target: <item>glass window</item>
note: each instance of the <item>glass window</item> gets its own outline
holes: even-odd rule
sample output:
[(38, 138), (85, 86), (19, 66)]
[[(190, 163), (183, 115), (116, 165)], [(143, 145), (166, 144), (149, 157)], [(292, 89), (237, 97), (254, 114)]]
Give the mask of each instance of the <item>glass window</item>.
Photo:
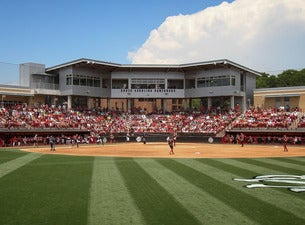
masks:
[(165, 87), (165, 79), (139, 79), (133, 78), (135, 79), (131, 79), (131, 88), (134, 89), (164, 89)]
[(168, 80), (168, 89), (183, 89), (183, 80), (180, 80), (176, 79), (178, 80)]
[(87, 86), (92, 87), (94, 86), (94, 79), (92, 77), (88, 77), (87, 80)]
[(87, 86), (86, 78), (87, 77), (82, 75), (80, 76), (79, 77), (79, 85), (83, 86)]
[(70, 75), (66, 75), (66, 85), (72, 85), (72, 80), (73, 78), (71, 74)]
[(197, 81), (197, 87), (210, 87), (227, 86), (234, 86), (235, 84), (235, 76), (226, 75), (224, 76), (218, 76), (208, 77), (198, 78)]
[(231, 86), (235, 86), (235, 76), (233, 75), (231, 75)]
[(127, 89), (128, 87), (128, 79), (113, 79), (112, 82), (112, 88), (115, 89)]
[(79, 75), (73, 75), (73, 85), (79, 85)]
[(186, 79), (186, 88), (188, 89), (195, 88), (195, 79)]
[(93, 79), (94, 83), (93, 86), (96, 87), (100, 87), (100, 78), (96, 77)]
[(102, 82), (102, 88), (108, 88), (108, 86), (110, 82), (110, 80), (108, 79), (104, 79), (103, 77)]
[(83, 86), (96, 87), (100, 87), (100, 77), (91, 76), (83, 75), (73, 75), (69, 74), (71, 75), (66, 75), (66, 85), (78, 85)]

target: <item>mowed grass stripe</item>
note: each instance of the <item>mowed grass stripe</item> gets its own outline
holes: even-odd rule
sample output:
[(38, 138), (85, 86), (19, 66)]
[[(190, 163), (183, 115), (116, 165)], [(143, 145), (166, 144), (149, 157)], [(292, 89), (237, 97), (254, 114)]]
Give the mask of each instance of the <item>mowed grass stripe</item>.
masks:
[(172, 194), (167, 191), (132, 159), (120, 159), (116, 159), (116, 163), (122, 175), (128, 189), (135, 202), (141, 211), (146, 224), (154, 224), (158, 225), (163, 224), (170, 224), (183, 225), (190, 224), (195, 225), (200, 223), (194, 216), (189, 213), (187, 209), (182, 206), (174, 197)]
[(113, 158), (96, 157), (94, 161), (93, 171), (91, 183), (90, 198), (89, 210), (88, 215), (88, 225), (100, 225), (104, 224), (107, 225), (130, 224), (135, 225), (140, 224), (144, 224), (140, 210), (136, 206), (128, 191), (122, 178), (120, 173), (117, 168)]
[(0, 164), (17, 158), (25, 155), (28, 154), (28, 153), (15, 150), (7, 149), (0, 149)]
[[(30, 153), (25, 155), (21, 154), (20, 155), (22, 156), (11, 160), (4, 163), (0, 164), (0, 178), (23, 166), (40, 157), (41, 157), (41, 154), (34, 153)], [(18, 156), (16, 155), (14, 154), (14, 156)]]
[(272, 225), (277, 224), (304, 224), (305, 220), (299, 218), (294, 215), (283, 210), (267, 202), (263, 201), (227, 184), (227, 182), (233, 182), (231, 177), (227, 178), (223, 175), (226, 171), (212, 171), (216, 168), (209, 168), (204, 164), (197, 162), (196, 170), (192, 168), (196, 162), (194, 159), (192, 164), (190, 161), (176, 159), (165, 163), (165, 161), (159, 160), (164, 166), (188, 180), (192, 183), (213, 196), (236, 210), (241, 212), (251, 220), (255, 221), (260, 224), (268, 224)]
[[(268, 202), (272, 204), (276, 201), (276, 206), (297, 216), (301, 218), (305, 219), (304, 208), (305, 203), (303, 194), (299, 193), (290, 192), (289, 190), (281, 188), (255, 189), (251, 189), (243, 188), (242, 191), (246, 192), (259, 199)], [(257, 170), (247, 169), (243, 168), (249, 168), (249, 165), (242, 164), (230, 159), (206, 159), (198, 161), (204, 164), (208, 165), (218, 170), (223, 170), (226, 172), (222, 172), (224, 177), (235, 178), (251, 178), (257, 175), (280, 174), (277, 172), (268, 170), (268, 172), (264, 171), (263, 173), (257, 172)], [(251, 182), (245, 182), (233, 181), (232, 183), (230, 179), (230, 183), (227, 184), (231, 184), (237, 187), (243, 187), (247, 184), (251, 184)], [(289, 207), (286, 206), (289, 202)]]
[(89, 187), (91, 180), (93, 157), (87, 157), (62, 156), (54, 155), (44, 155), (39, 158), (31, 162), (0, 179), (0, 224), (18, 225), (22, 224), (41, 225), (41, 224), (48, 225), (60, 224), (71, 225), (82, 225), (87, 223), (87, 215), (89, 192)]
[(276, 161), (277, 159), (277, 161), (291, 164), (295, 166), (296, 165), (298, 165), (304, 168), (305, 164), (305, 161), (300, 161), (296, 159), (298, 158), (288, 158), (278, 157), (280, 158), (275, 158)]
[[(241, 213), (237, 211), (232, 208), (208, 193), (194, 185), (187, 180), (168, 169), (154, 159), (137, 159), (136, 162), (155, 180), (182, 205), (203, 224), (224, 224), (224, 220), (226, 225), (247, 224), (258, 224), (254, 222), (255, 221), (250, 220)], [(170, 159), (168, 159), (162, 159), (166, 161)]]
[(289, 162), (284, 159), (276, 158), (268, 158), (266, 159), (260, 159), (261, 162), (264, 162), (269, 163), (273, 165), (277, 165), (282, 167), (285, 168), (293, 169), (296, 173), (300, 175), (305, 174), (305, 162), (303, 165), (293, 164), (291, 158)]
[(272, 161), (269, 161), (263, 158), (262, 159), (258, 158), (254, 159), (246, 158), (248, 159), (235, 159), (237, 160), (248, 163), (248, 164), (263, 167), (267, 169), (269, 169), (284, 173), (285, 174), (301, 175), (305, 172), (302, 170), (296, 169), (288, 167), (286, 167), (276, 164), (270, 162)]
[(305, 163), (305, 157), (292, 157), (290, 158), (301, 163)]

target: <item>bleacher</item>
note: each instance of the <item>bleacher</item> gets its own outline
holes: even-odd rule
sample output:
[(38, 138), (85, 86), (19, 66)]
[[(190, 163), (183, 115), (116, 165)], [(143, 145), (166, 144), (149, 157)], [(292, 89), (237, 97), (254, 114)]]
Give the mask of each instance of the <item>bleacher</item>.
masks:
[[(122, 137), (128, 133), (137, 136), (145, 133), (149, 135), (153, 134), (166, 135), (170, 133), (176, 133), (184, 137), (191, 136), (197, 136), (224, 137), (228, 134), (236, 136), (239, 132), (247, 132), (252, 137), (267, 137), (266, 132), (272, 132), (278, 136), (285, 132), (289, 132), (295, 136), (295, 132), (305, 129), (305, 115), (295, 109), (288, 112), (281, 108), (269, 108), (265, 109), (255, 108), (248, 109), (244, 114), (236, 111), (219, 113), (194, 111), (190, 112), (182, 112), (162, 113), (158, 112), (152, 113), (139, 112), (135, 110), (133, 114), (119, 111), (111, 111), (80, 109), (68, 109), (61, 107), (42, 105), (39, 107), (29, 107), (19, 104), (14, 106), (0, 107), (0, 129), (1, 139), (13, 138), (18, 139), (22, 139), (26, 135), (28, 136), (34, 133), (39, 133), (44, 137), (50, 134), (56, 135), (65, 134), (69, 136), (80, 134), (92, 137), (95, 141), (99, 135), (108, 136), (111, 134)], [(11, 143), (13, 141), (5, 141)]]

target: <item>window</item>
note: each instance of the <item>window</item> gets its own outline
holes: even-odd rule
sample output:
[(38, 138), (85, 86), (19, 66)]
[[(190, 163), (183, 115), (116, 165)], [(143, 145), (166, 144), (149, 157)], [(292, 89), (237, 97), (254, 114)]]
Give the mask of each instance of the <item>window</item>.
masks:
[(235, 76), (233, 75), (226, 75), (224, 76), (218, 76), (208, 77), (198, 78), (197, 81), (197, 87), (210, 87), (227, 86), (235, 86)]
[(127, 89), (128, 87), (128, 79), (113, 79), (112, 82), (112, 88), (115, 89)]
[(79, 85), (79, 75), (73, 75), (73, 85)]
[(93, 86), (96, 87), (100, 87), (100, 78), (96, 77), (94, 77), (93, 80)]
[(87, 86), (87, 83), (86, 80), (87, 82), (86, 78), (88, 77), (84, 76), (80, 75), (82, 76), (79, 76), (79, 85), (82, 86)]
[(174, 80), (168, 80), (168, 89), (183, 89), (183, 80), (179, 80), (178, 79)]
[(68, 74), (70, 75), (66, 75), (66, 85), (76, 85), (92, 87), (100, 87), (100, 77), (84, 75), (78, 75)]
[(110, 80), (108, 79), (104, 79), (103, 77), (102, 82), (102, 88), (107, 88), (111, 85), (108, 84), (110, 84)]
[(151, 98), (139, 98), (138, 101), (141, 102), (152, 102), (155, 100)]
[(188, 89), (195, 88), (195, 79), (186, 79), (186, 88)]
[(165, 79), (139, 79), (133, 78), (135, 79), (131, 79), (131, 88), (134, 89), (165, 89)]

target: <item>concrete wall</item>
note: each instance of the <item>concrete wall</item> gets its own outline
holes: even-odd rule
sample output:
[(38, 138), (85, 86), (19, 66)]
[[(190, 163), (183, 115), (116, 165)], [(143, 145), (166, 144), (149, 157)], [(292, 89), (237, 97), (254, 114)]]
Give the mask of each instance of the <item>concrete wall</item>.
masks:
[(44, 64), (32, 63), (24, 63), (19, 65), (19, 85), (21, 86), (30, 87), (32, 81), (31, 78), (31, 74), (41, 74), (45, 73), (45, 66)]

